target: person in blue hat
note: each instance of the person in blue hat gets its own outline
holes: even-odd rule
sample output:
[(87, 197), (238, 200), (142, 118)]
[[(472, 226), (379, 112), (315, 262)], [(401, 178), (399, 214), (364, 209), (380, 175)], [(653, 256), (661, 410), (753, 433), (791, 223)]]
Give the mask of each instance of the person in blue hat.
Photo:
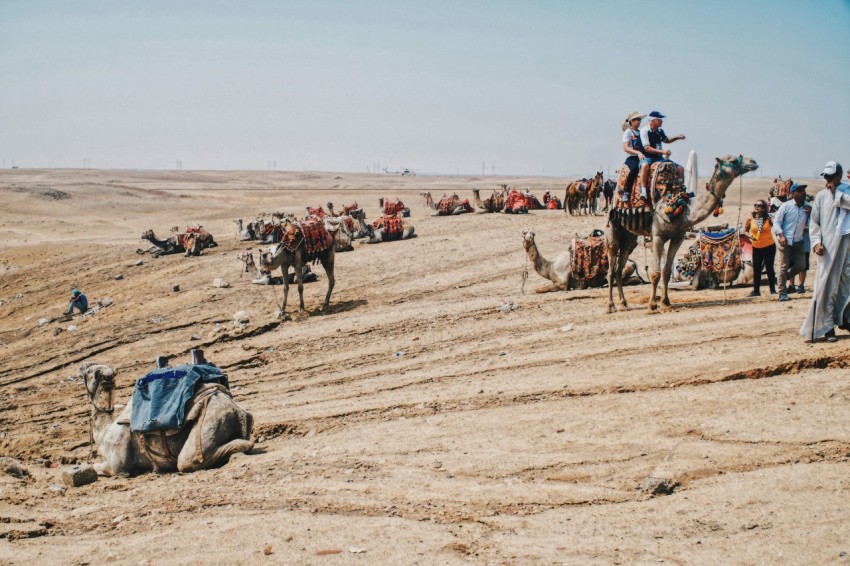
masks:
[[(685, 134), (680, 134), (669, 138), (661, 127), (665, 116), (658, 111), (651, 111), (648, 116), (650, 122), (639, 131), (645, 157), (641, 162), (640, 188), (641, 198), (647, 201), (649, 197), (647, 187), (649, 183), (650, 164), (660, 161), (668, 161), (672, 151), (663, 149), (663, 144), (685, 139)], [(684, 168), (677, 164), (679, 178), (684, 179)]]
[(780, 258), (779, 285), (779, 301), (789, 301), (788, 290), (786, 286), (788, 279), (801, 272), (804, 267), (805, 256), (804, 231), (808, 222), (808, 215), (806, 209), (806, 185), (795, 183), (790, 189), (792, 198), (781, 205), (775, 214), (773, 221), (773, 231), (781, 253)]
[(69, 316), (72, 315), (75, 308), (79, 310), (81, 314), (85, 312), (88, 308), (87, 297), (77, 289), (73, 289), (71, 294), (72, 294), (71, 300), (67, 309), (64, 314)]

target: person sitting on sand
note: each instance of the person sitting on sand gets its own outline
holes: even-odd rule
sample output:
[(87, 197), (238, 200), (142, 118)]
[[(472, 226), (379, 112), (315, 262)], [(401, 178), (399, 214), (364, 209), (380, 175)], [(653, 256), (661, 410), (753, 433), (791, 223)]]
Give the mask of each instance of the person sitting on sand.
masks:
[(82, 293), (77, 289), (72, 289), (72, 297), (68, 307), (64, 314), (68, 316), (72, 315), (75, 308), (79, 309), (81, 314), (88, 310), (88, 303), (86, 295)]

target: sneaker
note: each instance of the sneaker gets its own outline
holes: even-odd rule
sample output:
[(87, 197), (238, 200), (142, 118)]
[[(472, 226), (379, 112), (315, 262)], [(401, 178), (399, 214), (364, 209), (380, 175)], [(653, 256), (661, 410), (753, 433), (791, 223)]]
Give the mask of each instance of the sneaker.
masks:
[(804, 286), (802, 284), (797, 287), (796, 292), (799, 294), (803, 294), (806, 292)]
[(644, 200), (647, 200), (648, 196), (648, 193), (646, 188), (645, 187), (641, 187), (640, 190), (640, 198)]
[(760, 296), (760, 292), (754, 291), (753, 291), (746, 296), (748, 298), (758, 297)]
[(631, 197), (630, 192), (624, 192), (620, 200), (623, 203), (627, 203), (629, 202)]
[(836, 342), (837, 340), (834, 329), (829, 329), (824, 336), (826, 342)]
[(783, 292), (779, 294), (779, 296), (778, 300), (781, 302), (789, 301), (790, 299), (787, 294), (788, 293)]

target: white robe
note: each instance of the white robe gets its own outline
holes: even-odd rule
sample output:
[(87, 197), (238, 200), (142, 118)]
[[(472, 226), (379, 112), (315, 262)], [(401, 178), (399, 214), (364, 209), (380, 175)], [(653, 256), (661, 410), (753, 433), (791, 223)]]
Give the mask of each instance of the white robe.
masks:
[(812, 302), (810, 304), (808, 314), (799, 331), (800, 335), (809, 340), (820, 338), (843, 321), (845, 310), (850, 302), (850, 234), (841, 237), (838, 228), (838, 217), (839, 207), (850, 211), (850, 195), (836, 191), (836, 197), (828, 190), (823, 190), (816, 195), (813, 203), (810, 224), (810, 236), (812, 247), (820, 243), (824, 248), (823, 256), (817, 256), (818, 265)]

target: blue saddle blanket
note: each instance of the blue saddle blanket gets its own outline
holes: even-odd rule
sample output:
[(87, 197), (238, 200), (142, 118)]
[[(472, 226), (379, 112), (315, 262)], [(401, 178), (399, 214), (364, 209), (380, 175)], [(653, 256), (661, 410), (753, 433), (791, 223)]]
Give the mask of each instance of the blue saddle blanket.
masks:
[(220, 369), (210, 364), (185, 364), (173, 367), (168, 367), (154, 370), (137, 380), (132, 397), (131, 432), (149, 432), (182, 428), (185, 420), (187, 402), (191, 399), (199, 383), (219, 383), (229, 388), (227, 377)]

